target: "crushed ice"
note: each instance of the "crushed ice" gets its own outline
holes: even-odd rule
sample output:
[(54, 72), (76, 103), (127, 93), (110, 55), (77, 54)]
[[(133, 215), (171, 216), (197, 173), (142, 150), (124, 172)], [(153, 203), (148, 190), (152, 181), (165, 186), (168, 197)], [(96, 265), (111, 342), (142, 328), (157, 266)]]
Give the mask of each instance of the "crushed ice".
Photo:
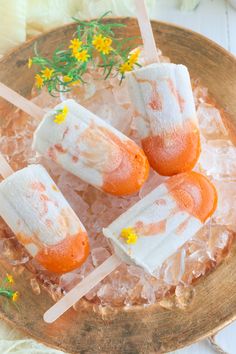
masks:
[[(189, 241), (163, 264), (155, 279), (136, 266), (123, 264), (102, 282), (86, 295), (87, 300), (107, 306), (131, 306), (137, 304), (152, 304), (158, 301), (164, 308), (172, 308), (176, 306), (183, 308), (193, 300), (194, 292), (191, 286), (193, 280), (200, 277), (220, 263), (229, 251), (233, 236), (232, 231), (236, 231), (235, 223), (236, 217), (236, 148), (230, 141), (221, 117), (221, 112), (210, 102), (206, 88), (201, 87), (198, 82), (194, 82), (194, 93), (202, 139), (202, 153), (196, 169), (207, 175), (216, 185), (219, 196), (219, 207), (209, 223)], [(152, 171), (148, 181), (136, 195), (125, 197), (116, 197), (108, 195), (97, 190), (62, 169), (52, 162), (40, 157), (31, 150), (32, 134), (39, 122), (18, 110), (9, 114), (1, 125), (0, 148), (15, 170), (19, 169), (31, 163), (42, 163), (47, 169), (58, 185), (67, 199), (86, 227), (90, 236), (91, 254), (85, 264), (79, 269), (59, 277), (48, 273), (38, 267), (17, 242), (11, 232), (1, 219), (0, 224), (0, 253), (2, 257), (16, 267), (22, 267), (23, 263), (32, 273), (31, 287), (35, 294), (40, 294), (40, 284), (47, 287), (55, 301), (65, 292), (69, 290), (95, 268), (111, 255), (111, 249), (101, 230), (165, 179)], [(137, 135), (133, 128), (132, 120), (134, 116), (132, 106), (129, 100), (125, 80), (120, 87), (117, 77), (104, 81), (95, 81), (91, 74), (87, 74), (86, 80), (89, 84), (77, 87), (69, 94), (54, 99), (43, 90), (39, 96), (33, 91), (33, 101), (41, 107), (47, 110), (54, 106), (63, 98), (72, 97), (80, 103), (126, 134), (138, 141)], [(164, 296), (174, 293), (176, 298), (175, 302)]]

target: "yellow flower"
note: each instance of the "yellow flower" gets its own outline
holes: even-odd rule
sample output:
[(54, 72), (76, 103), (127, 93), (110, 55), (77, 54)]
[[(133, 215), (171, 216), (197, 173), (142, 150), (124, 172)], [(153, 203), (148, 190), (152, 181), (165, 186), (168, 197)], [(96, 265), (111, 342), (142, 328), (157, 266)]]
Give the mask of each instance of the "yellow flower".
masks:
[(124, 62), (121, 66), (120, 64), (119, 72), (122, 74), (124, 74), (126, 72), (132, 71), (133, 69), (133, 64), (132, 64), (128, 61)]
[(99, 35), (95, 35), (93, 38), (93, 39), (92, 43), (96, 50), (97, 49), (99, 51), (101, 50), (101, 46), (103, 45), (104, 38), (100, 33)]
[(56, 185), (52, 185), (52, 189), (56, 192), (60, 192), (59, 191)]
[(127, 244), (136, 244), (138, 238), (137, 234), (130, 234), (126, 241)]
[(70, 44), (69, 49), (71, 49), (73, 53), (78, 51), (81, 47), (82, 43), (82, 41), (81, 41), (77, 38), (75, 39), (74, 39), (70, 41), (71, 45)]
[(15, 283), (14, 282), (14, 279), (12, 275), (11, 274), (7, 274), (6, 279), (7, 282), (11, 284)]
[(104, 44), (101, 51), (104, 55), (108, 55), (113, 49), (112, 48), (110, 45), (111, 42), (112, 44), (112, 40), (108, 38), (104, 40)]
[(49, 69), (48, 67), (46, 68), (41, 72), (43, 79), (48, 80), (50, 80), (53, 74), (54, 70), (55, 69)]
[(112, 39), (108, 37), (105, 37), (100, 34), (93, 37), (93, 39), (92, 43), (96, 50), (99, 50), (97, 51), (101, 52), (106, 55), (110, 53), (113, 50), (111, 46), (112, 42)]
[(36, 74), (35, 77), (36, 83), (36, 87), (40, 89), (41, 89), (44, 84), (44, 81), (42, 77), (38, 74)]
[(73, 56), (79, 61), (86, 62), (90, 56), (87, 51), (88, 50), (83, 50), (76, 53), (73, 53)]
[(135, 244), (137, 242), (138, 236), (133, 228), (129, 227), (127, 228), (123, 228), (120, 235), (125, 241), (128, 244)]
[(69, 82), (73, 80), (72, 79), (71, 77), (66, 75), (66, 76), (63, 77), (63, 81), (65, 82)]
[(19, 296), (19, 292), (17, 291), (13, 293), (12, 297), (12, 301), (15, 302), (18, 300)]
[(64, 108), (57, 111), (59, 112), (55, 115), (55, 117), (54, 122), (58, 124), (60, 124), (64, 122), (68, 113), (69, 110), (67, 106), (64, 106)]
[(28, 68), (30, 69), (32, 67), (32, 63), (33, 63), (31, 58), (29, 58), (28, 61)]
[(71, 81), (70, 86), (75, 86), (80, 84), (82, 82), (79, 80), (77, 80), (72, 82)]
[(141, 52), (140, 48), (137, 48), (136, 50), (129, 54), (129, 58), (128, 60), (131, 65), (135, 64), (137, 63)]

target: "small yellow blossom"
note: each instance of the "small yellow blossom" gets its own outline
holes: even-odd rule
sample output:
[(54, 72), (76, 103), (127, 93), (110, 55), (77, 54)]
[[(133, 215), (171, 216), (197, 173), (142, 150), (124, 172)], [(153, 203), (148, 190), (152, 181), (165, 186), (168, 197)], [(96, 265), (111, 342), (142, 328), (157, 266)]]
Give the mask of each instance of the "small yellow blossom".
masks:
[(119, 71), (121, 74), (125, 74), (125, 72), (129, 72), (133, 70), (133, 64), (132, 64), (128, 61), (124, 62), (124, 63), (120, 65)]
[(11, 274), (7, 274), (6, 277), (6, 281), (11, 284), (13, 284), (14, 283), (14, 279), (12, 275)]
[(52, 189), (56, 192), (59, 192), (58, 187), (57, 189), (56, 185), (52, 185)]
[(71, 49), (73, 53), (76, 52), (78, 52), (81, 47), (82, 43), (82, 41), (81, 41), (77, 38), (75, 39), (74, 39), (70, 41), (71, 45), (70, 44), (69, 49)]
[(72, 81), (72, 78), (69, 76), (67, 75), (63, 77), (63, 81), (65, 82), (69, 82)]
[(92, 43), (95, 48), (95, 50), (96, 48), (99, 52), (101, 47), (103, 44), (104, 38), (100, 33), (99, 35), (95, 35), (93, 38), (93, 39)]
[(104, 55), (108, 55), (113, 49), (112, 48), (108, 43), (112, 42), (112, 40), (110, 40), (109, 38), (104, 41), (104, 45), (101, 51)]
[(44, 81), (42, 77), (38, 74), (36, 74), (35, 77), (36, 83), (36, 87), (40, 89), (41, 89), (44, 84)]
[(12, 297), (12, 301), (15, 302), (18, 300), (19, 296), (19, 292), (17, 291), (13, 293)]
[(124, 239), (127, 244), (135, 244), (137, 242), (138, 236), (133, 228), (129, 227), (130, 228), (126, 228), (122, 229), (121, 234), (120, 234), (123, 239)]
[(141, 52), (140, 48), (137, 48), (136, 50), (131, 53), (130, 53), (129, 57), (128, 62), (132, 65), (137, 63)]
[(81, 81), (79, 80), (77, 80), (72, 82), (71, 81), (70, 86), (74, 87), (72, 86), (75, 86), (80, 85)]
[(46, 68), (41, 72), (43, 79), (48, 80), (50, 80), (52, 77), (54, 70), (55, 69), (49, 69), (48, 67)]
[(67, 106), (64, 106), (64, 108), (57, 111), (59, 112), (55, 115), (55, 117), (54, 122), (58, 124), (60, 124), (64, 122), (68, 113), (69, 110)]
[(82, 50), (76, 53), (73, 53), (73, 56), (79, 61), (86, 62), (90, 56), (87, 51), (88, 50)]
[(126, 242), (128, 244), (136, 244), (138, 238), (137, 234), (130, 234), (127, 239)]
[(93, 39), (92, 43), (96, 50), (103, 53), (105, 55), (109, 54), (112, 50), (113, 50), (111, 46), (112, 42), (112, 39), (108, 37), (105, 37), (100, 34), (94, 36)]
[(28, 61), (28, 68), (30, 69), (32, 67), (32, 63), (33, 63), (31, 58), (29, 58)]

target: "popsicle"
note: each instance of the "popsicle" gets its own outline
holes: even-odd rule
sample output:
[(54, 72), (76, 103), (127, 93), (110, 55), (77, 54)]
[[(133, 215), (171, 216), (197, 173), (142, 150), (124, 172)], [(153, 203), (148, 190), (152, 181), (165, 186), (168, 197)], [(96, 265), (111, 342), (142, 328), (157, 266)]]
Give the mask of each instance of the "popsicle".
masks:
[(49, 323), (53, 322), (59, 317), (83, 296), (116, 268), (123, 261), (127, 263), (133, 263), (143, 268), (153, 276), (161, 264), (198, 231), (214, 212), (217, 205), (217, 194), (215, 188), (209, 180), (201, 174), (194, 172), (187, 172), (172, 177), (155, 189), (118, 218), (109, 226), (103, 230), (105, 236), (110, 239), (114, 247), (114, 254), (92, 272), (61, 299), (44, 314), (44, 320)]
[(155, 189), (114, 221), (109, 227), (104, 229), (104, 235), (110, 239), (114, 247), (116, 254), (127, 263), (134, 263), (145, 269), (148, 273), (153, 274), (161, 264), (190, 238), (200, 230), (202, 226), (215, 210), (217, 203), (217, 194), (214, 187), (207, 178), (202, 175), (195, 172), (187, 172), (172, 177)]
[(0, 173), (5, 179), (0, 184), (0, 215), (14, 233), (19, 242), (24, 246), (32, 257), (46, 269), (52, 272), (59, 273), (63, 273), (71, 271), (81, 266), (86, 259), (89, 253), (89, 243), (87, 233), (83, 225), (47, 172), (41, 165), (31, 165), (14, 173), (4, 158), (0, 154)]
[(169, 176), (191, 170), (195, 165), (200, 154), (200, 136), (191, 84), (189, 73), (186, 66), (169, 63), (159, 63), (155, 42), (153, 35), (144, 0), (135, 0), (139, 24), (144, 44), (144, 49), (145, 55), (148, 65), (134, 71), (127, 73), (127, 78), (130, 96), (134, 107), (135, 117), (134, 121), (142, 142), (142, 146), (152, 168), (162, 175)]
[(45, 112), (35, 105), (4, 85), (0, 83), (0, 96), (12, 103), (26, 112), (37, 118), (43, 118), (35, 132), (33, 146), (36, 151), (53, 160), (70, 172), (79, 177), (86, 182), (105, 192), (116, 195), (126, 195), (134, 193), (138, 191), (146, 180), (149, 172), (149, 165), (146, 157), (142, 149), (130, 139), (98, 117), (71, 99), (63, 102), (45, 114)]

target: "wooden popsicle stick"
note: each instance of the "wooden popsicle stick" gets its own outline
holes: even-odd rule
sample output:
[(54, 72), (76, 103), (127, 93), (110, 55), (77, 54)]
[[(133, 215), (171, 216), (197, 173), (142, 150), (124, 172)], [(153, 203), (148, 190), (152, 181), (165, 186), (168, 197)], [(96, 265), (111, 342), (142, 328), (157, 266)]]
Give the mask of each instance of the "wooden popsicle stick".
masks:
[(0, 152), (0, 174), (4, 179), (10, 176), (10, 175), (14, 173), (13, 169), (10, 166), (6, 160)]
[(105, 261), (92, 272), (71, 290), (62, 298), (48, 310), (44, 313), (44, 321), (48, 323), (52, 323), (57, 319), (84, 296), (114, 270), (122, 263), (121, 259), (114, 254)]
[(0, 81), (0, 97), (4, 98), (7, 101), (11, 103), (15, 106), (19, 108), (26, 113), (33, 117), (37, 119), (42, 119), (45, 114), (45, 112), (39, 107), (19, 94), (2, 83)]
[(159, 62), (159, 58), (153, 33), (146, 6), (145, 4), (145, 0), (135, 0), (136, 9), (137, 13), (137, 17), (141, 34), (143, 40), (145, 56), (148, 64)]

